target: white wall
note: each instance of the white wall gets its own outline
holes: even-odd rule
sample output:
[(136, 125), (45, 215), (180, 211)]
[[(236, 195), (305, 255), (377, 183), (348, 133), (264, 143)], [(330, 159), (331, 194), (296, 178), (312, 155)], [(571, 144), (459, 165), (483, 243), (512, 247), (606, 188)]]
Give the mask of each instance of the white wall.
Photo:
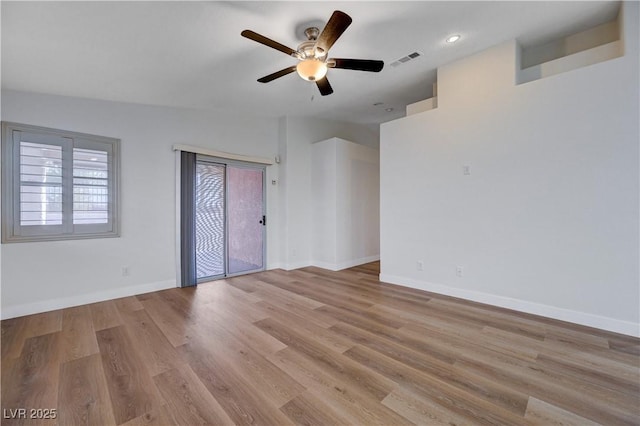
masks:
[(339, 270), (379, 259), (379, 150), (337, 138), (332, 138), (312, 144), (311, 184), (312, 204), (312, 245), (311, 249), (312, 263), (317, 266), (333, 270)]
[[(310, 147), (312, 142), (336, 136), (350, 139), (363, 145), (378, 147), (379, 135), (376, 127), (331, 121), (288, 117), (280, 119), (254, 117), (222, 111), (216, 112), (148, 106), (2, 90), (2, 120), (119, 138), (122, 142), (121, 176), (122, 234), (121, 238), (53, 242), (3, 244), (1, 253), (2, 318), (5, 318), (176, 286), (176, 229), (175, 154), (170, 147), (175, 144), (184, 144), (244, 155), (271, 158), (280, 155), (282, 163), (267, 167), (267, 213), (269, 217), (267, 231), (267, 268), (284, 267), (289, 269), (311, 265), (311, 224)], [(123, 266), (129, 267), (130, 276), (122, 276)]]
[[(638, 334), (640, 293), (639, 286), (639, 116), (638, 3), (626, 2), (624, 21), (625, 56), (522, 85), (515, 85), (517, 46), (513, 41), (438, 69), (438, 108), (384, 124), (381, 129), (381, 279), (388, 281), (630, 334)], [(456, 277), (456, 265), (463, 266), (463, 277)], [(424, 261), (424, 271), (417, 271), (416, 261)], [(470, 166), (470, 175), (463, 175), (464, 165)]]
[[(4, 244), (1, 251), (2, 275), (2, 317), (8, 317), (119, 296), (175, 286), (176, 281), (175, 224), (175, 155), (171, 148), (173, 144), (185, 144), (245, 155), (273, 158), (278, 151), (278, 120), (245, 116), (228, 112), (212, 112), (147, 106), (7, 91), (2, 91), (2, 120), (107, 136), (121, 139), (122, 237), (116, 238), (34, 243)], [(269, 183), (278, 176), (278, 165), (267, 167), (267, 204), (269, 217), (278, 217), (278, 187)], [(280, 233), (277, 220), (268, 222), (267, 267), (278, 264), (278, 239)], [(129, 266), (130, 276), (122, 277), (122, 266)]]
[(312, 236), (311, 253), (311, 258), (316, 265), (335, 265), (337, 261), (337, 233), (336, 228), (337, 214), (337, 193), (336, 184), (337, 178), (336, 137), (328, 140), (312, 143), (311, 154), (312, 159), (311, 166), (311, 207), (312, 223), (311, 232)]
[(287, 117), (280, 120), (280, 131), (279, 154), (281, 158), (280, 171), (280, 208), (285, 210), (280, 213), (281, 225), (285, 226), (280, 243), (281, 266), (286, 269), (293, 269), (313, 264), (311, 249), (312, 206), (311, 177), (311, 144), (326, 139), (337, 137), (375, 148), (379, 146), (379, 134), (376, 127), (326, 120), (296, 117)]
[(336, 269), (341, 269), (380, 259), (380, 244), (379, 231), (380, 227), (379, 216), (380, 200), (379, 169), (379, 150), (349, 142), (344, 140), (337, 139), (336, 150), (337, 172), (336, 180), (337, 206), (336, 232), (337, 234)]

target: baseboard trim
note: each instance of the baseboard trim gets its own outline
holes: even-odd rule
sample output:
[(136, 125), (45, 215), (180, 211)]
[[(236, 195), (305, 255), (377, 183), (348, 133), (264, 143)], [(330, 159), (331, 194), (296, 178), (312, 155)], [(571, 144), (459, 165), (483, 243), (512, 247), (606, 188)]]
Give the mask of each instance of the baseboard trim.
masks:
[(152, 292), (176, 287), (176, 280), (168, 280), (166, 281), (156, 282), (133, 286), (123, 287), (98, 292), (53, 299), (18, 305), (2, 307), (0, 318), (4, 320), (17, 317), (45, 312), (109, 300)]
[(338, 263), (323, 262), (319, 261), (312, 261), (311, 264), (313, 266), (333, 271), (337, 271), (380, 260), (380, 255), (375, 255), (357, 259), (355, 259)]
[(399, 276), (381, 273), (379, 277), (380, 281), (459, 298), (523, 312), (600, 329), (640, 338), (640, 324), (591, 314), (548, 305), (481, 292), (477, 292)]
[(284, 264), (282, 265), (284, 270), (289, 271), (302, 268), (307, 267), (312, 265), (312, 262), (308, 261), (301, 261), (297, 262)]

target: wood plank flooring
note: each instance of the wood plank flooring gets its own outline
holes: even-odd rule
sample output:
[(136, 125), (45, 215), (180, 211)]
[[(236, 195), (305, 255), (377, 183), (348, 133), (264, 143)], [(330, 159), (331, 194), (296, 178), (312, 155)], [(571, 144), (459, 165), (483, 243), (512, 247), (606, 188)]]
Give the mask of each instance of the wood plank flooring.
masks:
[[(2, 425), (216, 425), (239, 424), (284, 425), (458, 424), (621, 425), (640, 424), (640, 340), (630, 337), (378, 282), (379, 263), (373, 263), (337, 272), (311, 267), (289, 272), (275, 270), (203, 284), (195, 288), (169, 290), (2, 321)], [(56, 409), (56, 419), (40, 419), (49, 409)]]

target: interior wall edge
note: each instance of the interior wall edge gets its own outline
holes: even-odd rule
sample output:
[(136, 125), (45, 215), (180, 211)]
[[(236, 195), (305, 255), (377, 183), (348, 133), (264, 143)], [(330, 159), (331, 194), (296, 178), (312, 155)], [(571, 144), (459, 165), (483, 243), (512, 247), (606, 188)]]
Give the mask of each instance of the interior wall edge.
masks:
[(549, 318), (618, 333), (635, 337), (640, 337), (640, 324), (568, 309), (487, 293), (473, 291), (425, 281), (417, 280), (400, 276), (380, 273), (379, 280), (383, 282), (412, 288), (490, 305), (498, 307), (510, 309), (524, 313), (537, 315)]
[(283, 270), (289, 271), (306, 267), (313, 266), (313, 262), (311, 261), (299, 261), (295, 262), (283, 263), (281, 266)]
[(317, 261), (312, 261), (310, 266), (314, 266), (319, 268), (326, 269), (333, 271), (338, 271), (349, 268), (380, 260), (380, 255), (375, 255), (357, 259), (352, 259), (347, 261), (334, 263)]

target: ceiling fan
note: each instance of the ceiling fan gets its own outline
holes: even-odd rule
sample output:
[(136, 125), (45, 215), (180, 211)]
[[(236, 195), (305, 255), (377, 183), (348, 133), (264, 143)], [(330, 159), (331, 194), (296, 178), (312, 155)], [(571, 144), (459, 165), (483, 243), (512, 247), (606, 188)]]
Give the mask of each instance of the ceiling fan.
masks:
[(332, 94), (333, 90), (326, 76), (328, 68), (337, 68), (373, 72), (380, 72), (384, 66), (384, 61), (377, 60), (328, 58), (328, 51), (352, 22), (352, 18), (344, 12), (335, 10), (322, 31), (315, 27), (306, 28), (305, 33), (308, 40), (301, 43), (296, 50), (290, 48), (250, 30), (244, 30), (240, 35), (285, 53), (299, 60), (298, 64), (281, 70), (258, 79), (257, 82), (266, 83), (296, 71), (305, 80), (315, 82), (322, 96)]

